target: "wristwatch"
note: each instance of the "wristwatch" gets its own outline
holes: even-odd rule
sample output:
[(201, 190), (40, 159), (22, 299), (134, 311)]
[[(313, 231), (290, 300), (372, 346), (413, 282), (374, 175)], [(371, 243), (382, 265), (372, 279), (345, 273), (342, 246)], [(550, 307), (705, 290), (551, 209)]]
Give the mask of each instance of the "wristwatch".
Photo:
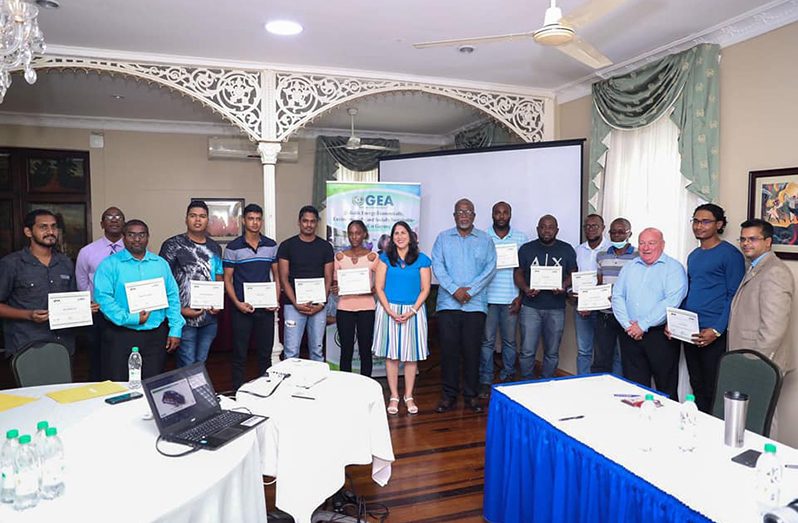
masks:
[(717, 336), (715, 337), (720, 337), (721, 335), (721, 333), (717, 330), (713, 328), (711, 328), (712, 332)]

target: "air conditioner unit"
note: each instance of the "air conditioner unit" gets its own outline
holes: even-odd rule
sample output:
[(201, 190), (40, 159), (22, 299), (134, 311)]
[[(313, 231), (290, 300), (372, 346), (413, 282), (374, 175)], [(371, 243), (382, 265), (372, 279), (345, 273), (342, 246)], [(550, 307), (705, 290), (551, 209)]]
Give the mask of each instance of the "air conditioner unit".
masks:
[[(237, 137), (232, 137), (208, 137), (208, 158), (211, 160), (223, 159), (228, 160), (253, 160), (260, 161), (260, 156), (257, 151), (257, 144), (245, 138)], [(298, 160), (299, 149), (298, 142), (293, 141), (283, 142), (277, 158), (278, 163), (296, 163)]]

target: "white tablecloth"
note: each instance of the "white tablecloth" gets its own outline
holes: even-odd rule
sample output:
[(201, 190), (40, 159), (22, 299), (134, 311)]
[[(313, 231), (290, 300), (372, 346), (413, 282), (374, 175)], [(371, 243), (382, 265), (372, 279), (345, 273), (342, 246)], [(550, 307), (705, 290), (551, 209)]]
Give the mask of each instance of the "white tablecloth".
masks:
[[(65, 495), (55, 500), (42, 500), (37, 507), (18, 513), (5, 503), (0, 508), (0, 521), (30, 522), (53, 521), (88, 522), (98, 521), (133, 522), (261, 522), (266, 521), (266, 508), (260, 469), (260, 455), (255, 432), (247, 434), (216, 451), (201, 450), (185, 457), (171, 458), (161, 456), (154, 447), (158, 431), (154, 420), (142, 418), (149, 408), (145, 398), (111, 406), (99, 398), (61, 405), (42, 394), (65, 387), (65, 385), (10, 390), (2, 392), (41, 398), (35, 402), (0, 413), (0, 428), (3, 438), (7, 429), (18, 428), (21, 434), (34, 433), (38, 420), (46, 420), (57, 428), (65, 448)], [(162, 442), (161, 450), (175, 454), (187, 448)]]
[[(694, 510), (715, 521), (724, 522), (745, 522), (760, 521), (753, 495), (755, 476), (754, 469), (731, 462), (730, 458), (750, 447), (761, 451), (768, 439), (751, 432), (746, 431), (744, 449), (724, 446), (724, 421), (700, 412), (697, 421), (697, 449), (689, 454), (678, 450), (679, 404), (661, 396), (656, 396), (664, 405), (656, 411), (653, 449), (647, 453), (641, 450), (640, 440), (646, 432), (640, 421), (638, 409), (625, 404), (613, 394), (646, 394), (646, 390), (610, 375), (576, 378), (498, 387), (501, 392), (546, 420), (557, 428), (665, 492), (677, 498)], [(798, 496), (798, 470), (784, 469), (781, 503), (785, 504)], [(777, 454), (783, 463), (798, 463), (798, 450), (777, 443)], [(563, 421), (559, 419), (579, 415), (585, 418)]]
[(328, 378), (314, 386), (308, 391), (317, 399), (311, 400), (290, 397), (298, 389), (289, 378), (277, 388), (273, 396), (265, 399), (246, 394), (244, 390), (262, 392), (266, 389), (260, 379), (244, 385), (236, 396), (237, 403), (249, 407), (253, 412), (270, 418), (258, 432), (261, 443), (262, 469), (264, 475), (277, 477), (275, 505), (293, 516), (298, 523), (310, 522), (313, 511), (327, 498), (344, 485), (346, 465), (372, 463), (372, 479), (382, 487), (388, 482), (394, 457), (381, 386), (373, 379), (350, 373), (332, 372)]

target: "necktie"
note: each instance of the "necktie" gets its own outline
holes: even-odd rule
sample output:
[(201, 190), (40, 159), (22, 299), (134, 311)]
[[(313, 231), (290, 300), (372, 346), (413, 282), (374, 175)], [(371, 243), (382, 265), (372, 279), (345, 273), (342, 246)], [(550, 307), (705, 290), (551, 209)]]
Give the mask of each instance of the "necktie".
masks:
[(115, 244), (110, 244), (111, 252), (110, 254), (112, 255), (116, 253), (117, 245)]

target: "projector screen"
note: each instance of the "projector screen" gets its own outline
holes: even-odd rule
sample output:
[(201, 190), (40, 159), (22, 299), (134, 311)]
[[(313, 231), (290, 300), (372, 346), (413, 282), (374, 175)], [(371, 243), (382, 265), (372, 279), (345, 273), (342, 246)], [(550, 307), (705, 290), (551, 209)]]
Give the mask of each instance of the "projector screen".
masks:
[(436, 237), (441, 231), (455, 226), (453, 215), (454, 203), (461, 198), (469, 198), (474, 204), (476, 213), (475, 226), (483, 231), (492, 226), (491, 208), (497, 201), (505, 201), (512, 206), (511, 227), (522, 230), (531, 240), (537, 238), (536, 227), (541, 215), (550, 214), (557, 218), (559, 226), (558, 238), (576, 247), (580, 241), (582, 189), (582, 157), (584, 140), (568, 140), (464, 151), (411, 154), (387, 157), (379, 161), (379, 177), (382, 182), (412, 182), (421, 184), (421, 208), (419, 240), (422, 251), (430, 255)]

